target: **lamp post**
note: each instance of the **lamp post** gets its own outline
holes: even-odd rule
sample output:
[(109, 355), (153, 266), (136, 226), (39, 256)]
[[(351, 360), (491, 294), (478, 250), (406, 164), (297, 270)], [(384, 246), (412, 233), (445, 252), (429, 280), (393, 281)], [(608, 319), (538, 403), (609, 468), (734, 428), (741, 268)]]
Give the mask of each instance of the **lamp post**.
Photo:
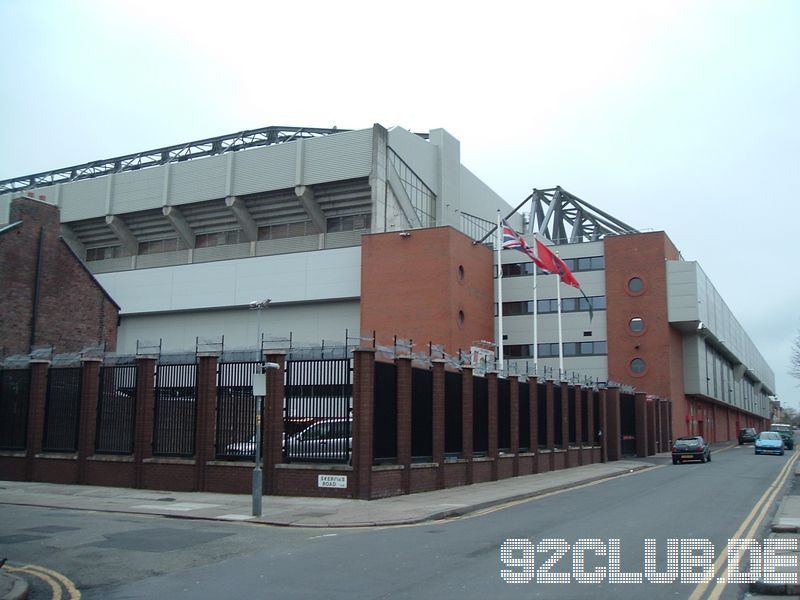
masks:
[(253, 394), (255, 401), (254, 464), (252, 479), (252, 516), (261, 516), (262, 510), (263, 477), (262, 470), (262, 447), (261, 424), (263, 400), (266, 395), (266, 369), (268, 365), (263, 362), (261, 339), (261, 311), (271, 303), (270, 297), (260, 301), (253, 301), (249, 303), (250, 309), (258, 311), (258, 323), (257, 327), (258, 337), (258, 360), (260, 364), (257, 372), (253, 374)]

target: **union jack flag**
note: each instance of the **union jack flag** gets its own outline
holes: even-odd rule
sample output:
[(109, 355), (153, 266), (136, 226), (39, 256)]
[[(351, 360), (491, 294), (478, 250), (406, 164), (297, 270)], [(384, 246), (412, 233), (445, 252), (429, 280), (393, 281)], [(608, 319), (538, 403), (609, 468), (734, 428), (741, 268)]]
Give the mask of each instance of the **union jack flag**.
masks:
[(536, 255), (535, 250), (528, 246), (524, 238), (517, 233), (504, 219), (501, 223), (502, 243), (502, 249), (517, 249), (530, 257), (534, 262), (538, 263), (538, 258)]

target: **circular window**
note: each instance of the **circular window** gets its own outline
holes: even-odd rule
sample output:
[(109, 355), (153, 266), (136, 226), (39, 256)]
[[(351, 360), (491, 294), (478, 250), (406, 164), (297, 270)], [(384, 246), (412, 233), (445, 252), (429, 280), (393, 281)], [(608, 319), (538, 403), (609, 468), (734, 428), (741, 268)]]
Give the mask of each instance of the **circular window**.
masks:
[(629, 322), (629, 328), (631, 332), (635, 333), (639, 333), (643, 331), (645, 324), (643, 319), (639, 317), (633, 317)]
[(632, 277), (628, 282), (628, 291), (634, 294), (640, 294), (644, 289), (644, 283), (642, 279), (638, 277)]
[(637, 374), (642, 374), (646, 368), (646, 364), (644, 360), (640, 358), (634, 358), (630, 363), (630, 368), (632, 373)]
[(463, 280), (464, 278), (465, 271), (463, 266), (461, 265), (459, 265), (458, 270), (458, 276), (460, 280)]
[(458, 321), (459, 325), (463, 325), (464, 324), (465, 316), (463, 311), (459, 309), (458, 314)]

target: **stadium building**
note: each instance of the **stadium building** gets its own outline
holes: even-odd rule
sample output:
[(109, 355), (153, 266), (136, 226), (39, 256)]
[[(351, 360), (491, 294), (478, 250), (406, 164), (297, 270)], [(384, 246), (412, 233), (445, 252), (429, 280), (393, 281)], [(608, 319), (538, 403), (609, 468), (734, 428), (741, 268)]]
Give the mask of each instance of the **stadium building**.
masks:
[[(535, 190), (517, 211), (460, 163), (460, 142), (442, 128), (423, 134), (378, 125), (361, 131), (272, 127), (188, 143), (0, 182), (0, 222), (8, 222), (12, 198), (31, 193), (60, 208), (61, 236), (121, 309), (116, 350), (131, 353), (156, 346), (162, 351), (194, 349), (204, 340), (216, 340), (226, 348), (332, 343), (345, 346), (365, 337), (384, 347), (412, 344), (414, 351), (431, 352), (434, 345), (450, 356), (493, 347), (503, 320), (504, 371), (597, 384), (625, 385), (672, 400), (672, 436), (699, 432), (714, 441), (735, 439), (738, 427), (764, 425), (775, 390), (773, 373), (696, 262), (685, 261), (664, 232), (642, 233), (559, 188)], [(529, 258), (514, 250), (502, 251), (502, 308), (498, 310), (493, 228), (499, 211), (524, 236), (535, 232), (553, 244), (580, 282), (582, 291), (561, 285), (564, 370), (559, 370), (556, 276), (536, 272)], [(533, 280), (536, 284), (538, 362), (533, 363)], [(270, 299), (268, 310), (251, 310), (251, 305)]]

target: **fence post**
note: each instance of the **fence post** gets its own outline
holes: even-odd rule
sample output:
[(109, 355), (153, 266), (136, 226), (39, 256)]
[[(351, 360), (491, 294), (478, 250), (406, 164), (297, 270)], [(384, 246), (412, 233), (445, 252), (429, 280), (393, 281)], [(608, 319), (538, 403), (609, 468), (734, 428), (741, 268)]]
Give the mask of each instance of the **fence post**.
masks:
[(203, 352), (198, 354), (196, 413), (195, 448), (195, 489), (199, 491), (206, 491), (207, 462), (215, 457), (215, 414), (217, 390), (217, 370), (218, 352)]
[(441, 359), (434, 359), (433, 364), (432, 379), (432, 462), (437, 464), (436, 483), (436, 488), (441, 489), (445, 487), (444, 440), (445, 418), (445, 361)]
[(498, 450), (498, 371), (487, 372), (486, 376), (488, 387), (488, 450), (487, 454), (491, 461), (491, 480), (495, 482), (498, 478), (498, 463), (499, 459)]
[[(648, 440), (647, 451), (647, 455), (651, 456), (656, 454), (658, 431), (656, 419), (656, 401), (652, 397), (646, 399), (647, 420)], [(716, 407), (714, 407), (715, 417), (716, 418)], [(714, 426), (716, 427), (716, 419)]]
[(515, 477), (519, 475), (519, 379), (518, 375), (509, 375), (510, 389), (510, 451), (513, 455), (513, 462), (512, 473)]
[(96, 432), (97, 428), (97, 415), (99, 388), (99, 377), (103, 359), (97, 358), (81, 357), (82, 372), (79, 424), (77, 479), (77, 483), (82, 484), (88, 483), (87, 476), (87, 458), (94, 454)]
[(353, 446), (352, 463), (355, 481), (354, 491), (357, 498), (368, 500), (371, 496), (371, 480), (373, 456), (373, 434), (375, 349), (357, 349), (352, 352), (354, 357), (353, 392)]
[(28, 418), (26, 464), (26, 480), (30, 481), (34, 480), (36, 456), (41, 453), (43, 444), (46, 396), (47, 392), (47, 381), (50, 364), (50, 360), (38, 359), (30, 360), (30, 381), (28, 407)]
[(583, 427), (583, 417), (582, 413), (583, 407), (583, 390), (580, 384), (576, 384), (573, 386), (574, 390), (575, 416), (575, 444), (578, 449), (578, 465), (584, 465), (583, 454), (583, 435), (582, 431)]
[(530, 452), (535, 454), (533, 461), (533, 468), (532, 473), (538, 473), (539, 453), (538, 424), (538, 382), (537, 377), (529, 377), (528, 382), (529, 396), (527, 400), (529, 404)]
[(638, 457), (646, 457), (648, 448), (648, 430), (647, 407), (647, 401), (646, 394), (642, 392), (637, 392), (634, 397), (635, 409), (634, 411), (635, 419), (636, 453)]
[(462, 377), (462, 457), (466, 462), (466, 485), (472, 484), (474, 479), (473, 474), (474, 437), (473, 426), (474, 411), (473, 404), (473, 367), (470, 365), (465, 365), (461, 367)]
[(412, 397), (412, 360), (410, 356), (400, 356), (395, 359), (397, 382), (397, 463), (402, 466), (401, 489), (404, 494), (409, 494), (411, 490), (411, 478), (410, 474), (411, 462), (412, 411), (411, 407)]
[(153, 428), (154, 412), (154, 379), (157, 356), (153, 355), (139, 355), (136, 359), (136, 405), (134, 451), (135, 476), (134, 477), (135, 487), (140, 488), (144, 487), (144, 461), (152, 457)]
[(620, 394), (620, 389), (616, 387), (612, 387), (607, 389), (605, 410), (606, 414), (606, 420), (605, 441), (608, 461), (616, 461), (620, 459), (621, 451)]
[(263, 452), (263, 487), (266, 494), (272, 495), (279, 491), (276, 481), (276, 465), (283, 461), (284, 416), (286, 353), (282, 351), (271, 351), (264, 356), (265, 361), (277, 364), (279, 368), (266, 370), (267, 384), (267, 396), (262, 410), (265, 418)]
[(601, 462), (608, 462), (608, 424), (607, 403), (608, 391), (604, 388), (598, 391), (598, 411), (599, 429), (598, 433), (601, 450)]

